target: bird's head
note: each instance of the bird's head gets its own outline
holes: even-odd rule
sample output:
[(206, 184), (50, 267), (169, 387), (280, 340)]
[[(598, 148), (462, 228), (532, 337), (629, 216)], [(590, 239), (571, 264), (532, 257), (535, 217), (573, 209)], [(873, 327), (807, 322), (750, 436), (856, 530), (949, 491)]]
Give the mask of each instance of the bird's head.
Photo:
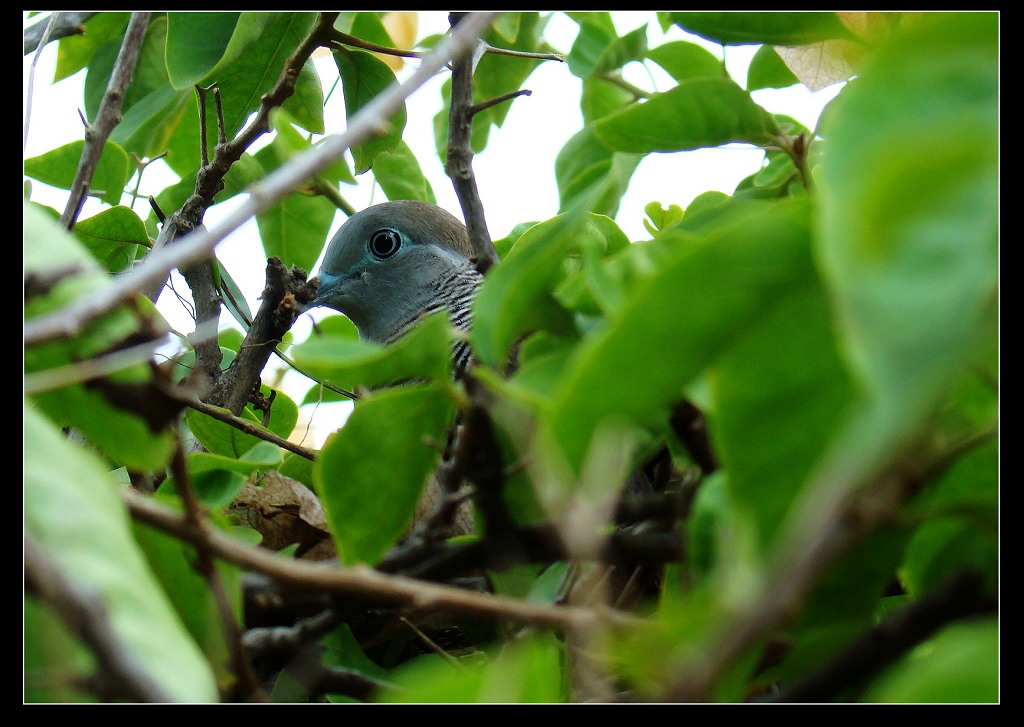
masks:
[(370, 207), (350, 217), (341, 227), (330, 242), (318, 275), (319, 282), (318, 293), (308, 307), (325, 306), (343, 313), (356, 325), (362, 339), (383, 343), (388, 342), (404, 331), (405, 325), (428, 306), (437, 295), (442, 281), (455, 271), (472, 266), (469, 239), (464, 225), (447, 211), (429, 203), (408, 200), (387, 202)]

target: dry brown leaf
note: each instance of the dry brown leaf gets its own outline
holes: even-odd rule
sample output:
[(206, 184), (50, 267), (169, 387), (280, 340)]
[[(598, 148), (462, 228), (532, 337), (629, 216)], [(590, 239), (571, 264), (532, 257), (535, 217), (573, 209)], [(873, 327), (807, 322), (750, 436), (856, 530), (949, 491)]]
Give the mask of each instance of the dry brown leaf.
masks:
[(776, 52), (801, 83), (813, 91), (817, 91), (835, 83), (846, 80), (854, 74), (854, 68), (849, 57), (858, 58), (863, 51), (862, 47), (851, 41), (836, 39), (803, 46), (775, 46)]
[[(894, 26), (889, 14), (881, 12), (836, 12), (837, 16), (852, 33), (861, 38), (862, 42), (839, 39), (834, 39), (802, 46), (775, 46), (775, 50), (801, 83), (813, 91), (819, 90), (835, 83), (847, 80), (856, 73), (856, 67), (867, 48), (885, 40)], [(902, 24), (915, 21), (918, 13), (901, 13), (898, 20)]]
[(268, 472), (263, 476), (259, 486), (247, 483), (236, 497), (231, 507), (232, 512), (238, 516), (241, 522), (260, 532), (263, 537), (262, 546), (275, 551), (297, 543), (296, 555), (302, 559), (317, 560), (334, 558), (335, 552), (323, 508), (313, 492), (300, 482), (274, 472)]

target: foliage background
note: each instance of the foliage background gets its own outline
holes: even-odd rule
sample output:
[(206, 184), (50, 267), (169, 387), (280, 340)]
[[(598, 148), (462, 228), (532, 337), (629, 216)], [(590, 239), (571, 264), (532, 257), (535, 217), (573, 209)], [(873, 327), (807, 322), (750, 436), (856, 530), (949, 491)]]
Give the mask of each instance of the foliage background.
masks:
[[(659, 13), (649, 21), (725, 44), (757, 47), (741, 87), (704, 46), (675, 39), (650, 48), (643, 29), (625, 31), (603, 13), (568, 14), (578, 28), (564, 64), (580, 80), (581, 129), (554, 158), (558, 202), (538, 225), (518, 225), (495, 245), (502, 258), (479, 295), (471, 340), (480, 365), (473, 386), (452, 385), (447, 369), (450, 332), (440, 320), (425, 322), (407, 343), (385, 351), (354, 342), (342, 317), (323, 320), (323, 333), (284, 350), (314, 379), (353, 388), (416, 375), (423, 384), (366, 395), (312, 464), (269, 436), (294, 434), (300, 402), (277, 390), (267, 413), (227, 405), (249, 428), (192, 403), (181, 421), (160, 373), (141, 366), (89, 374), (85, 364), (158, 337), (162, 324), (140, 300), (55, 339), (33, 338), (33, 325), (104, 292), (158, 234), (155, 220), (115, 205), (131, 182), (129, 153), (164, 158), (181, 180), (156, 195), (165, 213), (185, 208), (196, 179), (198, 132), (192, 83), (219, 82), (230, 140), (273, 83), (260, 69), (279, 68), (316, 23), (314, 14), (174, 14), (152, 17), (132, 84), (93, 181), (105, 204), (80, 216), (72, 238), (55, 227), (61, 210), (26, 204), (25, 613), (26, 700), (137, 699), (204, 701), (214, 699), (450, 701), (718, 700), (987, 702), (998, 700), (998, 18), (997, 14)], [(356, 564), (411, 575), (427, 563), (395, 565), (401, 538), (426, 475), (455, 408), (478, 445), (464, 463), (484, 528), (475, 540), (428, 552), (483, 568), (498, 605), (417, 580), (381, 580)], [(352, 173), (370, 167), (386, 197), (435, 197), (395, 128), (257, 218), (263, 253), (310, 270), (319, 256)], [(615, 217), (631, 180), (653, 176), (640, 159), (675, 160), (686, 175), (682, 151), (740, 144), (764, 159), (732, 189), (687, 196), (662, 178), (640, 235)], [(307, 64), (283, 108), (269, 116), (272, 142), (241, 156), (224, 178), (229, 197), (288, 164), (324, 130), (323, 77)], [(279, 485), (298, 498), (287, 508), (349, 567), (306, 573), (302, 561), (266, 557), (250, 545), (272, 534), (253, 517)], [(349, 118), (393, 78), (382, 59), (352, 48), (356, 40), (392, 44), (377, 14), (357, 13), (336, 20), (349, 45), (335, 53)], [(102, 13), (87, 21), (92, 33), (59, 41), (58, 74), (87, 67), (84, 109), (94, 123), (128, 14)], [(417, 626), (372, 647), (368, 624), (341, 605), (354, 595), (403, 605), (413, 622), (427, 603), (454, 611), (464, 641), (446, 650)], [(318, 584), (330, 608), (261, 627), (253, 623), (251, 572)], [(838, 91), (816, 130), (756, 104), (747, 91), (771, 86), (827, 86), (857, 76)], [(208, 368), (202, 345), (178, 358), (174, 377), (195, 366), (215, 383), (204, 402), (225, 405), (248, 355), (238, 333), (220, 335), (223, 362)], [(487, 54), (473, 77), (477, 103), (521, 88), (537, 61)], [(493, 22), (490, 44), (546, 52), (541, 15), (511, 12)], [(26, 177), (70, 190), (82, 144), (25, 158)], [(650, 513), (651, 497), (615, 502), (624, 478), (658, 462), (673, 466), (649, 494), (676, 505)], [(508, 104), (478, 113), (471, 138), (475, 151), (498, 143)], [(669, 73), (651, 94), (618, 74), (641, 63)], [(681, 416), (698, 411), (714, 456), (704, 460)], [(237, 288), (226, 256), (212, 279), (227, 300)], [(509, 350), (528, 331), (516, 376), (501, 377)], [(537, 553), (529, 536), (553, 527), (560, 545)], [(622, 572), (648, 575), (650, 593), (616, 580)], [(207, 451), (185, 455), (176, 433), (187, 430)], [(144, 501), (124, 487), (129, 483), (163, 483)], [(296, 643), (281, 656), (265, 640), (286, 635)], [(247, 304), (227, 304), (234, 317), (253, 319)], [(296, 535), (283, 552), (315, 550)], [(446, 137), (444, 115), (433, 120), (439, 147)], [(332, 398), (313, 385), (303, 403)], [(617, 604), (623, 613), (603, 618), (599, 605)], [(186, 276), (197, 303), (203, 280)], [(427, 122), (407, 112), (406, 127)]]

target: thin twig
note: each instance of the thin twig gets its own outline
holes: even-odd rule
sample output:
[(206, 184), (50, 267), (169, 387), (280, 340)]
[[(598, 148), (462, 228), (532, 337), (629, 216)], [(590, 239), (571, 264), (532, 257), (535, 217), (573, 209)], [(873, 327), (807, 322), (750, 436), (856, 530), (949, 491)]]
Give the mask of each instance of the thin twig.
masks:
[[(474, 53), (467, 49), (453, 59), (449, 121), (449, 134), (445, 166), (446, 173), (450, 178), (461, 205), (476, 268), (482, 275), (500, 260), (488, 231), (483, 207), (472, 166), (473, 153), (471, 143), (473, 97), (472, 92), (472, 79), (474, 67)], [(450, 16), (454, 31), (477, 14), (453, 12)]]
[(191, 408), (229, 425), (245, 433), (272, 443), (280, 447), (312, 461), (316, 459), (318, 453), (314, 450), (301, 446), (281, 437), (253, 422), (234, 415), (222, 408), (201, 401), (192, 397), (181, 396), (178, 400), (184, 403)]
[(377, 132), (413, 92), (429, 80), (454, 54), (471, 45), (493, 17), (493, 13), (480, 13), (468, 18), (434, 49), (406, 81), (389, 87), (352, 117), (345, 132), (327, 138), (319, 145), (296, 155), (292, 160), (252, 186), (245, 201), (226, 214), (219, 224), (211, 228), (196, 230), (180, 243), (156, 250), (140, 265), (114, 280), (100, 291), (81, 297), (59, 311), (25, 321), (23, 333), (25, 347), (80, 333), (89, 322), (111, 310), (123, 301), (155, 284), (162, 285), (170, 271), (208, 258), (217, 244), (255, 215), (263, 212), (308, 179), (324, 170), (347, 150)]
[(517, 91), (508, 93), (478, 104), (471, 106), (469, 110), (469, 116), (472, 117), (482, 111), (520, 96), (528, 96), (532, 95), (532, 91), (528, 89), (522, 89)]
[[(332, 43), (350, 46), (377, 53), (410, 58), (421, 58), (426, 55), (424, 51), (404, 50), (388, 46), (384, 46), (369, 42), (343, 32), (335, 30), (331, 39)], [(487, 44), (485, 52), (492, 54), (538, 60), (552, 60), (564, 62), (564, 55), (557, 53), (524, 51), (491, 46)]]
[(80, 212), (107, 139), (114, 128), (121, 120), (121, 108), (126, 90), (131, 80), (142, 43), (146, 33), (151, 12), (137, 12), (132, 14), (113, 70), (94, 122), (87, 127), (82, 155), (60, 223), (64, 228), (72, 229)]
[[(244, 697), (260, 701), (265, 701), (242, 642), (242, 633), (235, 619), (232, 606), (222, 579), (215, 565), (212, 553), (206, 548), (203, 539), (195, 544), (197, 556), (196, 569), (206, 581), (217, 607), (225, 642), (229, 651), (234, 672), (239, 681)], [(192, 488), (180, 435), (171, 459), (170, 468), (175, 480), (175, 488), (184, 505), (185, 517), (190, 526), (200, 532), (207, 532), (206, 516)]]
[[(27, 140), (30, 124), (31, 111), (34, 92), (34, 81), (35, 71), (41, 51), (36, 53), (30, 65), (26, 96), (25, 118), (23, 132), (23, 153), (27, 145)], [(42, 45), (48, 42), (53, 28), (57, 26), (61, 13), (54, 12), (45, 22), (38, 23), (32, 28), (42, 27)], [(29, 42), (26, 39), (26, 48)], [(31, 51), (26, 50), (26, 54)]]

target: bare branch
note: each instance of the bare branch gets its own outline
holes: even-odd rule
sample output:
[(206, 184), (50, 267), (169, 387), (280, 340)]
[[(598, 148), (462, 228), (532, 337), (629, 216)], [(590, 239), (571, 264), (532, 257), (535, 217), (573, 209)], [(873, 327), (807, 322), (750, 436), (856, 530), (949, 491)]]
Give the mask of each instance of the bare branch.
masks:
[(65, 209), (60, 219), (60, 224), (70, 230), (74, 225), (83, 204), (107, 139), (114, 128), (121, 120), (120, 112), (125, 93), (133, 74), (138, 56), (148, 25), (151, 12), (137, 12), (132, 14), (113, 70), (94, 122), (86, 128), (85, 141), (82, 155)]
[[(471, 146), (471, 138), (473, 111), (472, 80), (475, 53), (467, 49), (454, 58), (452, 64), (452, 84), (449, 117), (449, 135), (445, 165), (445, 171), (451, 179), (462, 209), (477, 270), (483, 275), (499, 259), (488, 231), (483, 207), (472, 167), (473, 152)], [(469, 13), (451, 13), (451, 21), (454, 29), (459, 28), (476, 15)]]
[(24, 30), (24, 56), (43, 46), (50, 41), (73, 35), (80, 35), (85, 33), (84, 23), (98, 13), (94, 12), (54, 12), (48, 17), (43, 19)]
[(638, 624), (640, 620), (609, 609), (587, 609), (553, 606), (475, 592), (400, 576), (386, 575), (365, 566), (342, 568), (337, 565), (285, 559), (267, 550), (248, 546), (224, 534), (198, 529), (179, 513), (129, 488), (123, 488), (120, 493), (133, 518), (194, 544), (202, 543), (217, 557), (245, 568), (265, 574), (283, 585), (363, 597), (409, 608), (417, 612), (441, 610), (561, 629), (587, 629), (599, 626), (624, 627)]
[[(254, 674), (242, 642), (242, 634), (234, 616), (234, 611), (222, 579), (215, 566), (213, 555), (206, 547), (204, 539), (196, 544), (196, 569), (206, 582), (217, 608), (225, 642), (228, 646), (234, 673), (238, 679), (243, 698), (266, 701)], [(178, 435), (170, 466), (175, 482), (175, 488), (183, 503), (186, 517), (190, 525), (201, 532), (207, 531), (206, 516), (193, 490), (186, 463), (182, 439)]]

